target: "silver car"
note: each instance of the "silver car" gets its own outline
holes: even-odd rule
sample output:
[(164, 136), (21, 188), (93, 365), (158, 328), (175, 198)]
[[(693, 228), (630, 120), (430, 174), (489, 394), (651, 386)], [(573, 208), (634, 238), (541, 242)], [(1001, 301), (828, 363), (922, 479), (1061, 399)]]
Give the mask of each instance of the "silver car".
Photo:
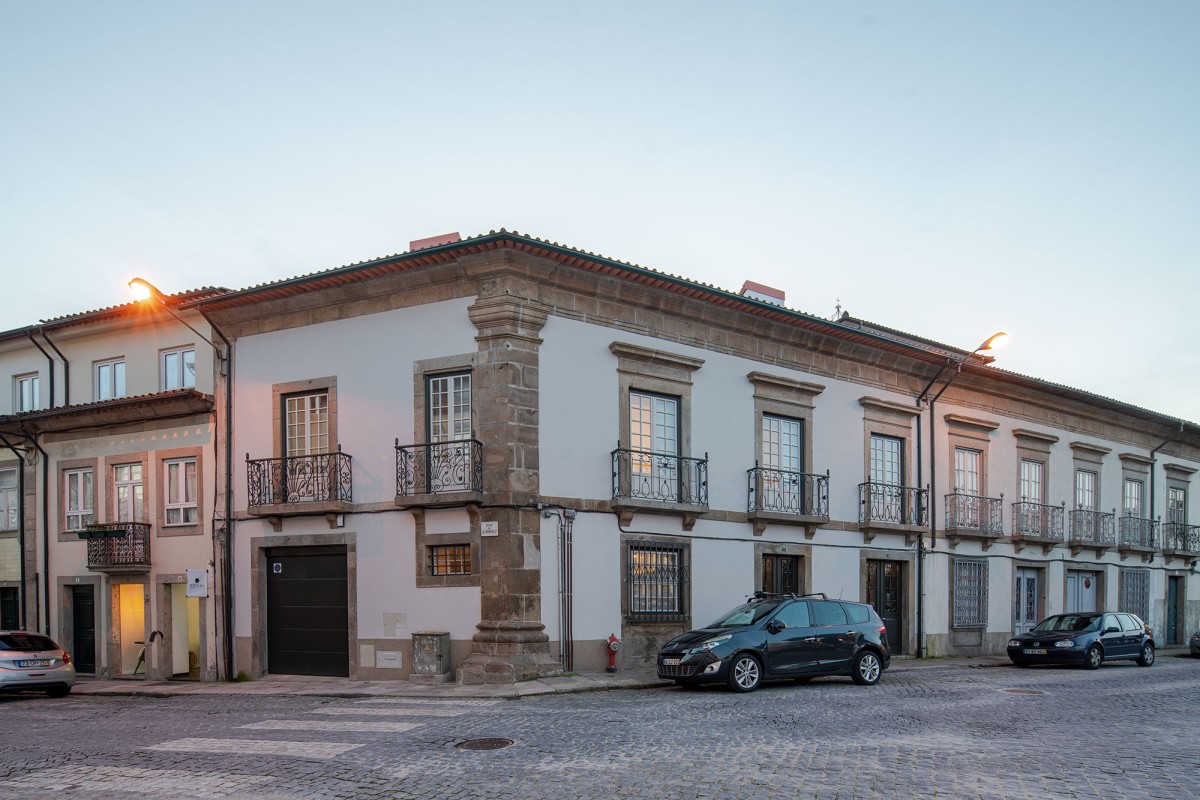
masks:
[(0, 630), (0, 692), (45, 691), (50, 697), (63, 697), (69, 693), (75, 681), (75, 669), (71, 662), (70, 655), (47, 636), (33, 632)]

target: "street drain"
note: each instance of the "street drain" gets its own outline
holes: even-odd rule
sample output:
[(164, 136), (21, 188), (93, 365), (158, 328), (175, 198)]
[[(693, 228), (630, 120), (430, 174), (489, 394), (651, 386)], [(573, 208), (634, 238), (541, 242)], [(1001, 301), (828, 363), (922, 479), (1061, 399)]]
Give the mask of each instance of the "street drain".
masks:
[(454, 746), (459, 749), (476, 751), (495, 750), (502, 749), (513, 745), (515, 741), (505, 738), (483, 738), (479, 739), (466, 740)]
[(1007, 688), (1002, 690), (1007, 693), (1027, 695), (1044, 695), (1045, 692), (1037, 690), (1023, 689)]

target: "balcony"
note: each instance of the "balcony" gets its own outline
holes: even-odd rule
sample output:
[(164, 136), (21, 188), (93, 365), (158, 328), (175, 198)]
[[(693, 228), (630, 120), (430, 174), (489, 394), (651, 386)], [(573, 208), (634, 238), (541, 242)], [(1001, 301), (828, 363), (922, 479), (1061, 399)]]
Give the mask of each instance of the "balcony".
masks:
[(913, 544), (928, 526), (928, 512), (929, 490), (868, 481), (859, 485), (860, 497), (859, 523), (865, 542), (871, 542), (879, 532), (904, 533), (909, 545)]
[(1168, 522), (1163, 525), (1163, 551), (1164, 555), (1186, 558), (1195, 558), (1200, 557), (1200, 526), (1176, 522)]
[(352, 479), (351, 456), (342, 452), (339, 447), (338, 452), (300, 456), (251, 460), (247, 454), (248, 510), (249, 515), (269, 518), (275, 531), (281, 530), (282, 517), (325, 515), (331, 527), (338, 527), (336, 517), (352, 509)]
[(1116, 537), (1115, 514), (1090, 510), (1078, 509), (1070, 512), (1070, 543), (1072, 555), (1076, 556), (1085, 548), (1095, 549), (1097, 557), (1116, 546)]
[(1056, 546), (1063, 544), (1065, 533), (1065, 504), (1057, 506), (1026, 501), (1012, 503), (1013, 522), (1012, 539), (1016, 552), (1020, 552), (1025, 546), (1041, 546), (1045, 556)]
[(646, 451), (618, 448), (611, 452), (612, 474), (612, 507), (618, 514), (622, 527), (631, 524), (633, 513), (638, 512), (681, 516), (684, 530), (690, 531), (699, 517), (708, 511), (708, 495), (707, 454), (701, 459)]
[(78, 532), (79, 536), (87, 542), (87, 565), (90, 570), (110, 573), (148, 573), (151, 565), (150, 540), (150, 524), (138, 522), (91, 523)]
[(819, 525), (829, 522), (829, 475), (811, 474), (793, 471), (764, 468), (757, 466), (748, 471), (748, 518), (753, 526), (754, 535), (761, 536), (767, 524), (780, 524), (804, 526), (806, 538), (812, 538)]
[(956, 547), (962, 539), (980, 541), (984, 550), (989, 549), (992, 543), (1003, 535), (1002, 512), (1003, 498), (984, 497), (962, 493), (953, 493), (945, 496), (946, 510), (945, 533), (947, 540), (951, 547)]
[(430, 508), (464, 506), (477, 506), (482, 504), (483, 448), (479, 441), (470, 439), (446, 442), (400, 446), (396, 439), (396, 506), (400, 508)]
[(1128, 555), (1135, 554), (1140, 555), (1143, 561), (1151, 561), (1159, 548), (1159, 532), (1160, 524), (1157, 520), (1126, 515), (1120, 517), (1118, 523), (1118, 536), (1117, 549), (1123, 561)]

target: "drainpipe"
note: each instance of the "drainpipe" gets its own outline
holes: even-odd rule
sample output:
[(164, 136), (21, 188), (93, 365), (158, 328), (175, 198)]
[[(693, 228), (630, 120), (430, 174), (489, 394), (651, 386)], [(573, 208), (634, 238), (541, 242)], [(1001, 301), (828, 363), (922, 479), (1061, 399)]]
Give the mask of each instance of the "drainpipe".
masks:
[(233, 548), (232, 544), (234, 525), (233, 515), (232, 456), (232, 401), (233, 379), (233, 352), (231, 342), (207, 314), (197, 305), (197, 310), (225, 345), (225, 382), (224, 412), (225, 420), (224, 440), (225, 504), (224, 512), (225, 522), (225, 536), (222, 549), (222, 589), (224, 596), (224, 660), (227, 681), (234, 680), (233, 619), (233, 595), (232, 570)]
[(25, 548), (25, 520), (24, 505), (25, 483), (25, 457), (26, 453), (18, 450), (4, 436), (0, 434), (0, 443), (17, 457), (20, 463), (18, 470), (18, 496), (19, 500), (18, 527), (19, 575), (20, 587), (18, 594), (18, 626), (24, 628), (26, 624), (24, 611), (26, 604), (26, 571)]
[[(1150, 451), (1150, 458), (1151, 462), (1150, 473), (1150, 497), (1149, 514), (1153, 518), (1155, 507), (1155, 475), (1154, 473), (1156, 461), (1155, 454), (1168, 444), (1176, 440), (1172, 437), (1166, 439)], [(1184, 422), (1181, 418), (1179, 421), (1179, 434), (1182, 435), (1184, 431)]]
[[(924, 631), (924, 615), (923, 611), (925, 591), (923, 563), (926, 555), (924, 532), (918, 534), (917, 549), (916, 574), (917, 589), (916, 606), (916, 628), (917, 658), (925, 658)], [(922, 480), (922, 415), (918, 413), (916, 419), (916, 454), (917, 466), (916, 485), (919, 490)], [(922, 405), (918, 397), (917, 402), (918, 409)]]
[[(42, 466), (42, 527), (43, 595), (42, 599), (45, 611), (45, 616), (43, 632), (52, 637), (50, 626), (50, 593), (51, 578), (49, 570), (49, 467), (49, 461), (48, 454), (37, 441), (37, 434), (29, 434), (22, 422), (21, 427), (23, 436), (39, 453)], [(39, 611), (37, 615), (39, 621), (43, 614)]]
[(47, 408), (51, 409), (55, 407), (55, 371), (53, 358), (39, 342), (35, 339), (31, 330), (27, 330), (26, 334), (29, 339), (47, 359), (49, 368), (48, 383), (48, 401)]
[[(64, 395), (63, 406), (70, 406), (70, 384), (69, 373), (70, 365), (68, 360), (58, 347), (48, 336), (44, 327), (40, 327), (38, 332), (57, 354), (62, 361), (64, 368)], [(53, 397), (51, 397), (51, 405), (53, 405)]]

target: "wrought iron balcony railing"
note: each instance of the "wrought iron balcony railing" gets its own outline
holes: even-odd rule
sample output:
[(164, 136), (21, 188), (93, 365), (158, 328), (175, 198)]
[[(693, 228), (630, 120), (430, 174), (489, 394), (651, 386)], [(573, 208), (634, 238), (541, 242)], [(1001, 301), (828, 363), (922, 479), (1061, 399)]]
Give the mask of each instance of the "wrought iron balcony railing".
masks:
[(929, 490), (916, 487), (909, 487), (868, 481), (859, 485), (860, 495), (860, 508), (859, 519), (860, 523), (884, 523), (921, 526), (928, 525), (928, 510)]
[(629, 499), (708, 507), (708, 494), (707, 455), (702, 459), (645, 451), (619, 448), (612, 451), (612, 496), (614, 500)]
[(1115, 513), (1077, 509), (1069, 512), (1070, 516), (1070, 544), (1094, 547), (1114, 547), (1116, 543)]
[(749, 513), (762, 512), (811, 517), (829, 518), (829, 473), (822, 475), (759, 467), (748, 470), (748, 509)]
[(254, 506), (301, 503), (352, 502), (352, 481), (351, 456), (342, 452), (339, 447), (338, 452), (300, 456), (252, 460), (247, 456), (248, 504)]
[(1119, 518), (1119, 546), (1158, 549), (1160, 524), (1158, 520), (1125, 515)]
[(1026, 501), (1012, 503), (1013, 523), (1012, 536), (1042, 541), (1063, 542), (1065, 533), (1065, 507)]
[(1168, 522), (1163, 525), (1163, 550), (1185, 554), (1200, 554), (1200, 526), (1176, 522)]
[(483, 471), (482, 444), (473, 439), (401, 446), (396, 439), (396, 493), (399, 498), (416, 495), (464, 492), (481, 492)]
[(945, 495), (946, 509), (946, 519), (945, 526), (947, 530), (975, 532), (991, 535), (1000, 536), (1003, 532), (1002, 512), (1003, 498), (994, 498), (958, 493)]
[(139, 522), (115, 522), (113, 523), (94, 523), (88, 525), (78, 534), (87, 541), (88, 565), (89, 569), (150, 568), (150, 524)]

